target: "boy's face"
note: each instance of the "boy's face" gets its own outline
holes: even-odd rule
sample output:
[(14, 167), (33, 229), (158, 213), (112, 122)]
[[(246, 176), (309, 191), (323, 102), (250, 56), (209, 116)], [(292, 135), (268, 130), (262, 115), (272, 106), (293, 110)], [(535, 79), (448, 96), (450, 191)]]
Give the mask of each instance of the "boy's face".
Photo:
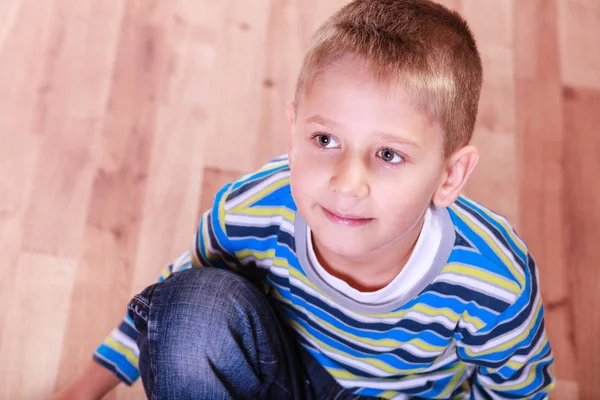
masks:
[(288, 109), (288, 116), (292, 124), (290, 146), (291, 183), (292, 193), (299, 211), (306, 221), (323, 251), (332, 252), (339, 256), (359, 259), (375, 252), (393, 248), (399, 241), (415, 239), (421, 227), (421, 220), (443, 178), (443, 143), (441, 134), (433, 123), (413, 108), (400, 87), (386, 89), (370, 77), (366, 67), (349, 61), (323, 73), (302, 98), (296, 108), (292, 103)]

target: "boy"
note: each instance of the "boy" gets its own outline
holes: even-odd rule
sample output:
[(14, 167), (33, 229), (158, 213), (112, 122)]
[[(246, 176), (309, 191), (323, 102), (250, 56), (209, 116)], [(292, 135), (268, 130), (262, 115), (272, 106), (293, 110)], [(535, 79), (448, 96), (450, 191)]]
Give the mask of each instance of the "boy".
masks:
[(545, 332), (536, 267), (525, 246), (504, 218), (459, 194), (477, 163), (478, 153), (469, 143), (474, 127), (482, 81), (481, 61), (472, 34), (461, 16), (426, 0), (356, 0), (341, 9), (317, 31), (304, 59), (294, 101), (287, 105), (291, 141), (288, 155), (273, 160), (260, 170), (225, 186), (216, 196), (213, 208), (204, 214), (191, 250), (165, 269), (160, 283), (149, 287), (130, 302), (128, 317), (95, 352), (95, 361), (79, 381), (93, 398), (122, 380), (129, 384), (138, 377), (137, 359), (147, 395), (151, 398), (271, 398), (275, 399), (368, 398), (545, 398), (554, 385), (551, 369), (553, 358)]

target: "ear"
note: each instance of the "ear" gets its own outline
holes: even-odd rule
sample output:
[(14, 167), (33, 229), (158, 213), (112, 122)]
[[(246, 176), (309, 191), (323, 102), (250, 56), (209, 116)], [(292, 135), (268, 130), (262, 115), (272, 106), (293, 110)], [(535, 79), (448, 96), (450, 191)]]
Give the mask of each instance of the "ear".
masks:
[(457, 151), (450, 157), (446, 160), (442, 180), (433, 197), (433, 203), (439, 207), (447, 207), (454, 203), (460, 194), (479, 160), (479, 154), (475, 146), (470, 145), (464, 147)]
[(293, 142), (295, 126), (296, 116), (296, 103), (293, 101), (288, 101), (286, 105), (286, 109), (287, 117), (289, 125), (288, 142), (288, 157), (290, 165), (292, 164), (292, 158)]

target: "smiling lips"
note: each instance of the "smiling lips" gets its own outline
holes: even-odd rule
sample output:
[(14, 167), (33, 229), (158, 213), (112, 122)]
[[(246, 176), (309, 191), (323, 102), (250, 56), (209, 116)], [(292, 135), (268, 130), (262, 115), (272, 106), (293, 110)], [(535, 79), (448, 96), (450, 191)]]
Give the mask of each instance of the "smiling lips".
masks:
[(321, 207), (326, 217), (331, 221), (337, 224), (348, 226), (361, 226), (371, 222), (374, 218), (362, 218), (357, 216), (344, 214), (342, 215), (335, 213), (323, 207)]

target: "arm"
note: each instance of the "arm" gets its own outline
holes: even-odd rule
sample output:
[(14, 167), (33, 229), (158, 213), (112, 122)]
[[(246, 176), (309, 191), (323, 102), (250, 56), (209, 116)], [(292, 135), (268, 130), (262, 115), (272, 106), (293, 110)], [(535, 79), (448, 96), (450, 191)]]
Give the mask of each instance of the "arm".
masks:
[(526, 271), (529, 277), (518, 299), (486, 326), (473, 334), (465, 336), (458, 347), (458, 355), (465, 362), (475, 365), (472, 399), (508, 398), (521, 399), (544, 399), (555, 386), (555, 382), (552, 372), (552, 364), (554, 360), (544, 326), (543, 307), (538, 285), (537, 272), (533, 259), (528, 255), (528, 267)]
[(71, 399), (88, 400), (100, 399), (115, 387), (121, 382), (113, 373), (94, 361), (90, 361), (82, 373), (67, 387), (63, 390), (51, 396), (48, 400), (67, 400)]

